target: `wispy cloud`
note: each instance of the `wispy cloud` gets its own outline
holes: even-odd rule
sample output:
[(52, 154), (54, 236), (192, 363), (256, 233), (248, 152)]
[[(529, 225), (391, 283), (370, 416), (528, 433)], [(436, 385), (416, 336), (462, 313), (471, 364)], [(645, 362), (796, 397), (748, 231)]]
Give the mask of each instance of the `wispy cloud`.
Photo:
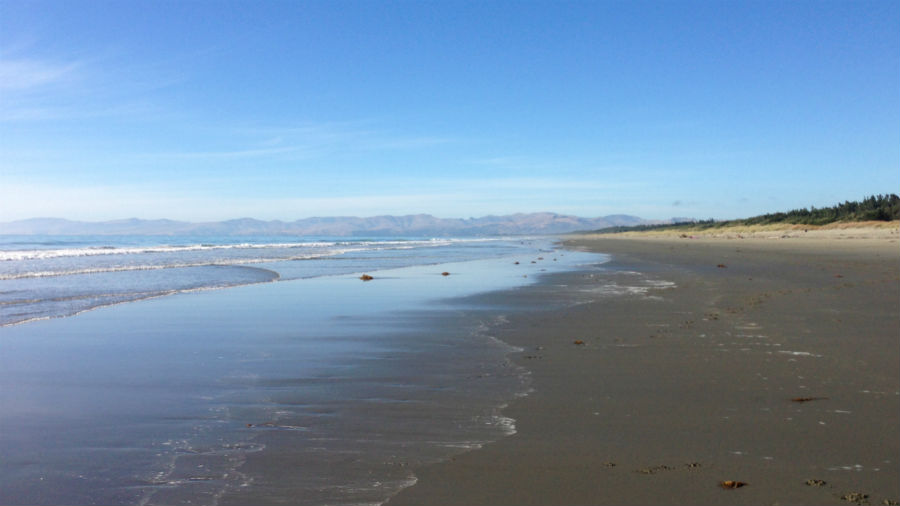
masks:
[(167, 150), (133, 154), (135, 159), (163, 159), (169, 161), (217, 161), (247, 159), (277, 159), (294, 161), (332, 158), (339, 153), (342, 157), (363, 155), (371, 153), (415, 150), (453, 142), (450, 138), (408, 136), (371, 129), (362, 130), (326, 122), (319, 124), (306, 124), (301, 127), (251, 129), (223, 127), (219, 125), (210, 128), (201, 136), (207, 143), (234, 148), (184, 151)]
[(147, 153), (136, 156), (148, 158), (176, 159), (191, 160), (212, 160), (268, 157), (275, 155), (300, 152), (303, 148), (296, 146), (289, 147), (277, 147), (261, 149), (228, 150), (218, 151), (167, 152)]
[(0, 91), (7, 92), (24, 92), (42, 88), (54, 84), (73, 79), (81, 66), (81, 62), (70, 62), (60, 63), (28, 59), (18, 59), (16, 60), (0, 60)]
[(88, 108), (77, 105), (67, 104), (35, 105), (24, 103), (6, 104), (0, 101), (0, 122), (10, 123), (20, 121), (34, 122), (58, 120), (82, 120), (102, 118), (137, 118), (158, 117), (162, 114), (160, 108), (147, 102), (137, 101), (137, 102), (107, 105), (100, 105)]
[(381, 150), (403, 150), (429, 148), (441, 145), (449, 144), (455, 142), (453, 138), (430, 136), (393, 136), (386, 133), (382, 133), (364, 141), (359, 146), (364, 149)]
[(425, 134), (412, 134), (394, 131), (387, 126), (371, 120), (302, 122), (295, 125), (283, 126), (239, 126), (229, 128), (234, 134), (248, 137), (262, 137), (260, 145), (297, 144), (309, 147), (336, 148), (346, 152), (410, 150), (432, 148), (436, 146), (457, 143), (458, 139), (450, 137)]
[(559, 160), (552, 162), (547, 161), (528, 156), (518, 155), (505, 155), (474, 159), (470, 160), (468, 163), (475, 165), (504, 170), (547, 170), (555, 168), (559, 168)]
[(6, 57), (0, 58), (0, 121), (7, 122), (26, 121), (30, 122), (120, 117), (125, 118), (138, 118), (157, 117), (162, 111), (161, 107), (153, 103), (150, 92), (182, 82), (183, 76), (162, 64), (122, 62), (111, 56), (95, 55), (91, 57)]
[(644, 181), (626, 181), (621, 179), (604, 181), (582, 179), (560, 178), (549, 177), (545, 178), (535, 177), (510, 177), (508, 178), (494, 178), (453, 180), (452, 183), (466, 188), (474, 188), (540, 191), (591, 191), (612, 190), (647, 186)]
[(595, 178), (605, 174), (615, 174), (619, 178), (638, 171), (643, 170), (633, 165), (634, 161), (625, 157), (625, 161), (618, 161), (619, 156), (611, 156), (604, 152), (587, 157), (570, 154), (564, 154), (551, 157), (522, 154), (469, 159), (465, 163), (483, 168), (487, 171), (492, 171), (502, 174), (522, 174), (531, 179), (554, 181), (569, 179), (583, 181), (585, 174)]

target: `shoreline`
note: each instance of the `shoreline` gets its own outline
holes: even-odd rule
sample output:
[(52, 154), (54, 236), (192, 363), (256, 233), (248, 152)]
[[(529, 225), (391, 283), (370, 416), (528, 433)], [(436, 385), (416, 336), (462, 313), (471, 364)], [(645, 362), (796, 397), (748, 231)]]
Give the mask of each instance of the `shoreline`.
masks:
[[(532, 394), (511, 402), (503, 414), (516, 420), (516, 434), (442, 463), (414, 469), (418, 482), (387, 501), (387, 505), (421, 504), (849, 504), (895, 504), (900, 498), (900, 434), (900, 354), (897, 347), (900, 328), (900, 252), (895, 238), (850, 239), (826, 238), (781, 240), (626, 236), (569, 236), (566, 247), (613, 255), (608, 265), (546, 276), (537, 286), (482, 296), (486, 302), (529, 308), (509, 314), (508, 323), (494, 330), (496, 338), (524, 350), (510, 359), (531, 371)], [(540, 310), (541, 302), (569, 300), (563, 309)], [(724, 490), (719, 483), (730, 479), (748, 484), (740, 489)], [(621, 290), (614, 297), (603, 294), (611, 286)]]

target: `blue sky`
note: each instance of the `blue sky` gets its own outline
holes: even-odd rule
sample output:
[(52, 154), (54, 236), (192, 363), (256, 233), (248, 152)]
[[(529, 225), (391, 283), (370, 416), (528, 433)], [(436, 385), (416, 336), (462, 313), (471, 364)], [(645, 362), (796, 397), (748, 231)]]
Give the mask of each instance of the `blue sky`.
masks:
[(813, 205), (823, 206), (900, 188), (900, 2), (452, 2), (301, 1), (267, 2), (0, 1), (0, 222), (44, 215), (96, 221), (132, 217), (201, 221), (244, 217), (291, 220), (310, 216), (430, 213), (445, 218), (542, 211), (591, 216), (624, 213), (659, 219), (673, 216), (731, 218)]

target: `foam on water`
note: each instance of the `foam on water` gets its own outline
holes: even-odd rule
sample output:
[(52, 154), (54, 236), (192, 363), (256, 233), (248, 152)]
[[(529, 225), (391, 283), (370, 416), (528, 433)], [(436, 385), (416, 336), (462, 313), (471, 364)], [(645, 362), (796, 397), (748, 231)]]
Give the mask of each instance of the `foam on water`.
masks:
[(118, 247), (114, 246), (50, 249), (14, 250), (0, 251), (0, 261), (34, 260), (41, 259), (106, 255), (129, 255), (155, 253), (170, 253), (240, 249), (286, 249), (335, 246), (334, 242), (303, 242), (301, 243), (275, 243), (263, 244), (245, 243), (220, 245), (202, 244), (179, 246), (172, 246), (168, 245), (151, 247)]

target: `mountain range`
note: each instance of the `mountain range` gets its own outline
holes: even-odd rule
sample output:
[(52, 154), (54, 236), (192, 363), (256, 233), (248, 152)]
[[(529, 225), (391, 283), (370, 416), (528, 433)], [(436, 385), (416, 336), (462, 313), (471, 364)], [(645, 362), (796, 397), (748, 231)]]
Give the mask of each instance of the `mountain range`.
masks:
[(349, 217), (316, 217), (287, 222), (278, 220), (268, 221), (246, 218), (215, 222), (188, 222), (163, 219), (154, 220), (130, 219), (96, 222), (71, 221), (59, 218), (36, 218), (0, 223), (0, 234), (47, 235), (230, 235), (242, 236), (259, 235), (271, 236), (288, 235), (311, 236), (424, 236), (430, 237), (511, 235), (524, 234), (555, 234), (620, 226), (662, 223), (627, 215), (612, 215), (594, 218), (587, 218), (546, 212), (462, 219), (444, 219), (425, 214), (399, 216)]

